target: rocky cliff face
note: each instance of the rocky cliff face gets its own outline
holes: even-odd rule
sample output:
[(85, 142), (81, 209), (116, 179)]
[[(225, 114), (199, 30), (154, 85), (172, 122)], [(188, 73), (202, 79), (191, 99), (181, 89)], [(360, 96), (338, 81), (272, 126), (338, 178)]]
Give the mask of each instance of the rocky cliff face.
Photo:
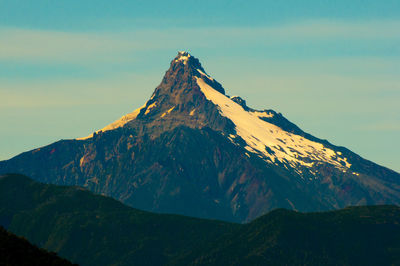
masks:
[(185, 52), (181, 52), (173, 60), (161, 83), (144, 106), (125, 116), (88, 137), (74, 140), (63, 140), (41, 148), (21, 154), (7, 161), (0, 162), (0, 173), (15, 172), (27, 175), (42, 182), (59, 184), (84, 186), (95, 192), (111, 196), (137, 208), (158, 212), (182, 214), (192, 216), (242, 222), (251, 220), (274, 208), (280, 207), (305, 211), (312, 211), (341, 208), (350, 205), (381, 204), (400, 204), (400, 174), (366, 160), (346, 149), (309, 135), (274, 110), (255, 110), (247, 106), (245, 101), (239, 97), (228, 97), (220, 83), (209, 76), (196, 58)]

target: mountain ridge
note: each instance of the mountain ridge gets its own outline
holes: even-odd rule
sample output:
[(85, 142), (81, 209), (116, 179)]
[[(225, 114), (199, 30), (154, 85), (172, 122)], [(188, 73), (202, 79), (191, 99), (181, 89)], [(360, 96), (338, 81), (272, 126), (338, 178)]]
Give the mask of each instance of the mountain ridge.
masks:
[(171, 62), (170, 66), (161, 82), (145, 105), (101, 130), (86, 138), (74, 140), (64, 140), (17, 156), (7, 161), (0, 162), (0, 173), (15, 172), (28, 175), (37, 180), (48, 183), (83, 186), (95, 192), (113, 197), (131, 206), (146, 210), (165, 213), (174, 213), (203, 218), (212, 218), (233, 221), (249, 221), (274, 208), (280, 207), (304, 211), (316, 211), (342, 208), (349, 205), (400, 204), (400, 174), (364, 159), (347, 149), (337, 146), (306, 133), (279, 113), (272, 110), (259, 111), (247, 106), (243, 98), (226, 96), (224, 87), (204, 71), (199, 60), (186, 52), (180, 52)]
[(276, 209), (246, 224), (236, 224), (213, 220), (207, 220), (176, 215), (156, 214), (131, 208), (111, 198), (95, 194), (79, 187), (58, 186), (38, 183), (23, 175), (0, 175), (0, 223), (13, 233), (23, 236), (34, 243), (82, 265), (323, 265), (397, 265), (400, 259), (400, 228), (399, 224), (400, 210), (399, 206), (368, 206), (352, 207), (340, 210), (318, 213), (301, 213), (290, 210)]
[(77, 265), (71, 263), (65, 259), (58, 257), (57, 254), (46, 251), (35, 246), (30, 243), (25, 239), (17, 236), (7, 231), (0, 225), (0, 265), (6, 265), (10, 266), (15, 265), (27, 265), (38, 266), (51, 265), (55, 266), (58, 265), (62, 266)]

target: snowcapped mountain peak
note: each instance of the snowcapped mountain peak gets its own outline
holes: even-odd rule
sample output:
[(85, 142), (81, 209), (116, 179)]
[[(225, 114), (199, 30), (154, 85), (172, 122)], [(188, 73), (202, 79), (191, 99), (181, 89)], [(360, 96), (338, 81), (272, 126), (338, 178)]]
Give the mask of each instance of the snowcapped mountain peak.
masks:
[(159, 87), (171, 87), (172, 84), (180, 84), (183, 86), (174, 86), (183, 89), (186, 87), (186, 85), (191, 84), (195, 81), (195, 77), (198, 77), (204, 79), (206, 83), (207, 83), (215, 89), (224, 94), (225, 91), (221, 84), (209, 75), (207, 73), (203, 67), (198, 59), (189, 53), (185, 51), (180, 51), (176, 57), (171, 61), (171, 64), (163, 79), (162, 85), (161, 83)]
[(185, 51), (179, 51), (177, 55), (172, 61), (170, 70), (174, 71), (183, 68), (184, 72), (189, 72), (194, 75), (198, 74), (197, 73), (197, 69), (198, 69), (204, 73), (206, 73), (205, 72), (200, 62), (197, 58), (193, 56), (189, 53)]
[(188, 52), (184, 51), (179, 51), (177, 56), (174, 61), (175, 62), (181, 62), (185, 65), (187, 64), (189, 60), (192, 56)]
[[(166, 73), (162, 82), (155, 90), (152, 96), (145, 105), (113, 122), (95, 133), (112, 130), (123, 127), (130, 122), (139, 119), (143, 124), (152, 121), (160, 127), (170, 128), (169, 123), (182, 123), (186, 125), (193, 123), (197, 123), (196, 127), (210, 126), (215, 129), (224, 133), (234, 144), (245, 143), (244, 149), (248, 153), (252, 153), (271, 164), (281, 164), (301, 171), (321, 162), (330, 164), (337, 168), (345, 170), (351, 167), (346, 157), (318, 141), (306, 137), (302, 131), (285, 119), (282, 115), (271, 110), (256, 110), (248, 107), (245, 100), (238, 96), (227, 96), (222, 85), (205, 72), (198, 59), (186, 52), (182, 51), (172, 60), (170, 69)], [(235, 127), (228, 132), (224, 124), (223, 119), (230, 121)], [(219, 118), (215, 118), (215, 113), (219, 113)], [(210, 107), (210, 102), (214, 107)]]
[[(159, 112), (162, 119), (166, 119), (173, 110), (177, 110), (179, 105), (180, 111), (186, 109), (190, 109), (189, 113), (194, 114), (196, 107), (199, 103), (198, 95), (200, 91), (195, 89), (191, 83), (195, 83), (195, 77), (203, 78), (207, 83), (219, 92), (224, 94), (224, 89), (221, 84), (206, 73), (199, 60), (186, 51), (179, 51), (177, 56), (171, 62), (171, 66), (167, 71), (160, 85), (156, 88), (151, 97), (143, 106), (123, 116), (117, 120), (99, 130), (94, 132), (97, 133), (108, 131), (123, 127), (130, 122), (141, 116), (147, 118), (152, 117), (156, 120)], [(86, 137), (76, 139), (78, 140), (84, 140), (94, 137), (93, 133)]]
[(286, 208), (311, 211), (340, 208), (351, 205), (370, 204), (400, 204), (400, 174), (375, 164), (362, 158), (344, 147), (335, 146), (326, 140), (312, 136), (285, 118), (281, 113), (266, 109), (262, 110), (253, 109), (239, 96), (227, 96), (221, 84), (202, 67), (198, 59), (186, 52), (180, 52), (172, 60), (169, 68), (149, 99), (143, 106), (117, 120), (86, 138), (78, 140), (64, 140), (20, 155), (8, 161), (0, 162), (0, 173), (19, 172), (31, 175), (41, 181), (53, 183), (84, 186), (91, 190), (113, 196), (139, 209), (207, 218), (246, 222), (274, 208)]

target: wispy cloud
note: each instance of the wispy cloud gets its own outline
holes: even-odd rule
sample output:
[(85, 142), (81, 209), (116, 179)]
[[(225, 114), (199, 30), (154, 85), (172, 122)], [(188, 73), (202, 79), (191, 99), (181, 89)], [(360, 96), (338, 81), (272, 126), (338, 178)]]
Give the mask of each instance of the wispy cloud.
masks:
[(396, 120), (390, 120), (375, 122), (359, 126), (359, 130), (363, 130), (375, 132), (400, 132), (400, 117)]
[(124, 74), (113, 75), (105, 77), (98, 77), (94, 79), (89, 78), (85, 79), (57, 79), (53, 80), (49, 79), (43, 80), (20, 80), (14, 81), (0, 80), (0, 110), (4, 111), (15, 108), (33, 109), (38, 108), (52, 108), (54, 109), (68, 107), (99, 105), (120, 104), (135, 107), (141, 105), (151, 94), (153, 89), (160, 78), (159, 76), (154, 77), (150, 77), (144, 74), (141, 75), (129, 74)]
[(289, 24), (268, 28), (269, 27), (262, 29), (265, 33), (270, 34), (274, 37), (291, 38), (305, 37), (318, 39), (325, 38), (330, 38), (362, 39), (366, 40), (379, 39), (395, 39), (399, 40), (400, 28), (400, 21), (394, 20), (357, 21), (318, 20), (311, 20), (299, 23)]
[(240, 27), (183, 28), (132, 30), (126, 30), (122, 32), (70, 32), (35, 30), (35, 29), (0, 28), (0, 60), (48, 62), (65, 62), (83, 64), (101, 62), (126, 60), (126, 55), (146, 50), (175, 49), (182, 47), (197, 48), (222, 48), (226, 46), (233, 47), (242, 47), (253, 43), (257, 45), (266, 45), (286, 43), (294, 44), (306, 41), (310, 43), (344, 39), (348, 41), (360, 40), (369, 41), (380, 40), (398, 43), (400, 39), (400, 21), (366, 21), (362, 22), (318, 20), (289, 24), (277, 25), (266, 27), (250, 28)]
[(79, 33), (35, 30), (31, 30), (7, 28), (0, 28), (0, 60), (33, 61), (43, 62), (46, 61), (71, 62), (79, 62), (89, 60), (87, 59), (98, 61), (116, 54), (122, 51), (128, 51), (131, 49), (143, 48), (131, 42), (127, 43), (119, 36), (115, 37), (110, 33)]

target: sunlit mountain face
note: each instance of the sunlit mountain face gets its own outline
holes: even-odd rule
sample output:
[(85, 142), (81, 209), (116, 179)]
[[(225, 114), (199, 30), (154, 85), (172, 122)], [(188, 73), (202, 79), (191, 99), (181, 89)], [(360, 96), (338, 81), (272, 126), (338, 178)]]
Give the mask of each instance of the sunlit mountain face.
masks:
[(400, 204), (400, 174), (362, 158), (344, 147), (339, 147), (308, 134), (274, 110), (256, 110), (246, 105), (245, 100), (239, 96), (228, 97), (228, 91), (203, 68), (198, 59), (186, 52), (179, 52), (172, 62), (161, 82), (147, 102), (141, 107), (118, 120), (86, 137), (60, 141), (19, 155), (9, 160), (0, 162), (0, 173), (12, 172), (25, 174), (41, 182), (57, 184), (83, 186), (95, 192), (110, 196), (136, 208), (163, 213), (173, 213), (191, 216), (241, 222), (249, 221), (275, 208), (284, 208), (302, 211), (315, 211), (341, 208), (352, 205)]

